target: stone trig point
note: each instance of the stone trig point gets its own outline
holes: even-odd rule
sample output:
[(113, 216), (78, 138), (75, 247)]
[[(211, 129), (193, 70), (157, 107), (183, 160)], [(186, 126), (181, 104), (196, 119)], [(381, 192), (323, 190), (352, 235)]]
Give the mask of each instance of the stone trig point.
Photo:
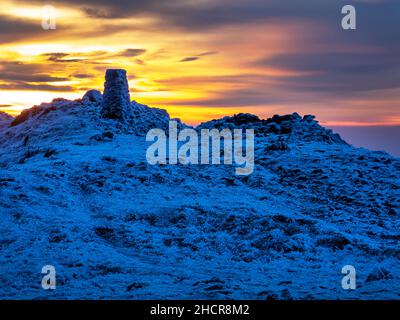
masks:
[(129, 88), (127, 79), (126, 70), (120, 69), (108, 69), (106, 71), (104, 88), (103, 97), (101, 108), (101, 117), (106, 118), (120, 120), (125, 121), (132, 117), (132, 112), (129, 92)]

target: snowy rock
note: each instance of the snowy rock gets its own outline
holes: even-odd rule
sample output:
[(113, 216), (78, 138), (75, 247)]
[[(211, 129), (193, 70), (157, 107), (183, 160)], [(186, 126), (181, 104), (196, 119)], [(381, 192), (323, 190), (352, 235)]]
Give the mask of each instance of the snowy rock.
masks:
[(315, 117), (314, 115), (304, 115), (303, 120), (303, 121), (310, 122), (314, 121)]
[(103, 142), (110, 141), (114, 138), (114, 134), (112, 132), (108, 131), (106, 131), (101, 134), (97, 134), (91, 137), (90, 136), (90, 140), (94, 140), (99, 142)]
[(126, 71), (122, 69), (108, 69), (106, 72), (104, 90), (103, 98), (102, 103), (101, 116), (104, 118), (115, 119), (119, 120), (126, 121), (132, 117), (131, 103), (130, 101), (129, 88), (126, 73)]
[(218, 129), (222, 129), (226, 128), (231, 129), (246, 126), (249, 130), (255, 126), (261, 122), (261, 121), (256, 115), (240, 113), (233, 116), (227, 116), (220, 119), (216, 119), (206, 122), (202, 123), (197, 127), (200, 129), (211, 129), (215, 128)]
[(393, 277), (390, 271), (382, 267), (377, 267), (371, 271), (366, 280), (366, 282), (379, 281), (383, 280), (392, 279)]
[(86, 92), (82, 99), (86, 103), (88, 102), (101, 103), (101, 102), (103, 98), (101, 92), (97, 90), (90, 90)]
[(280, 138), (276, 141), (274, 141), (269, 145), (267, 146), (265, 150), (268, 151), (284, 151), (289, 149), (288, 145), (287, 144), (282, 138)]

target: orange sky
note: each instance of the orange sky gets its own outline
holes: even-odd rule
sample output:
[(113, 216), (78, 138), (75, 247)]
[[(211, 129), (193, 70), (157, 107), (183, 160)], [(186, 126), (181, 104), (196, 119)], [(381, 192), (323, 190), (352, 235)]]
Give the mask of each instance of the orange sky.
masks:
[[(194, 12), (201, 10), (219, 10), (224, 23), (217, 23), (208, 16), (210, 25), (203, 26), (193, 17), (193, 26), (188, 22), (179, 20), (166, 9), (154, 12), (145, 7), (140, 7), (141, 12), (125, 10), (117, 11), (119, 1), (98, 1), (87, 1), (87, 5), (71, 4), (67, 1), (53, 1), (57, 12), (57, 30), (45, 30), (41, 29), (42, 1), (13, 1), (3, 0), (0, 5), (0, 73), (0, 110), (16, 115), (24, 108), (59, 97), (80, 98), (87, 89), (103, 89), (105, 68), (123, 68), (127, 70), (132, 99), (151, 106), (167, 109), (172, 117), (178, 117), (190, 124), (240, 112), (251, 112), (263, 117), (294, 112), (315, 114), (321, 122), (333, 125), (400, 125), (398, 75), (391, 75), (389, 83), (385, 67), (377, 63), (386, 57), (390, 67), (393, 49), (375, 41), (365, 40), (365, 34), (361, 29), (359, 38), (348, 40), (348, 34), (341, 34), (340, 21), (308, 18), (304, 16), (287, 17), (279, 12), (262, 20), (255, 12), (245, 13), (250, 17), (245, 21), (235, 21), (233, 9), (237, 10), (238, 2), (234, 1), (231, 9), (224, 0), (225, 7), (220, 8), (209, 0), (190, 1)], [(352, 71), (353, 65), (339, 61), (348, 57), (361, 64)], [(335, 18), (340, 19), (340, 15), (333, 11)], [(376, 63), (376, 69), (367, 67)], [(255, 0), (254, 6), (261, 5)], [(321, 14), (326, 12), (321, 6)], [(359, 59), (367, 54), (367, 59)], [(114, 16), (107, 16), (110, 11)], [(251, 19), (251, 14), (258, 18)]]

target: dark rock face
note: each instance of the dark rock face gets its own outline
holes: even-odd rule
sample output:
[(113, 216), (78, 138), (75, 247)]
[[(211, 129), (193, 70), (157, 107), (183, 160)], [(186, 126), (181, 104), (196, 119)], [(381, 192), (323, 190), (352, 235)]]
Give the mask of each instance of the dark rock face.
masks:
[(132, 113), (130, 100), (129, 89), (126, 73), (126, 71), (121, 69), (108, 69), (106, 72), (105, 82), (105, 86), (103, 96), (101, 114), (103, 118), (115, 119), (125, 121), (132, 117)]

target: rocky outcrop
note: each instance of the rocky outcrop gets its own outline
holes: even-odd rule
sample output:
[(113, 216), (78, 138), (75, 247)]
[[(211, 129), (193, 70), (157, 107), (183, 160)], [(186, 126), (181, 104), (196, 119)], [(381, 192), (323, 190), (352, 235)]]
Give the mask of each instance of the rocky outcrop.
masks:
[(103, 97), (101, 107), (101, 116), (104, 118), (126, 121), (132, 117), (132, 112), (130, 100), (129, 89), (126, 73), (126, 71), (122, 69), (109, 69), (106, 71), (105, 82)]
[(274, 115), (273, 117), (266, 119), (259, 119), (256, 115), (240, 113), (233, 116), (227, 116), (217, 120), (212, 120), (201, 124), (196, 128), (201, 129), (211, 129), (215, 128), (220, 130), (225, 128), (232, 129), (238, 128), (243, 130), (250, 129), (254, 129), (256, 136), (261, 136), (282, 135), (287, 139), (293, 141), (297, 140), (312, 141), (319, 141), (331, 144), (335, 143), (346, 144), (346, 142), (337, 134), (332, 132), (332, 130), (325, 128), (318, 124), (313, 115), (306, 115), (302, 117), (297, 113), (285, 115)]

